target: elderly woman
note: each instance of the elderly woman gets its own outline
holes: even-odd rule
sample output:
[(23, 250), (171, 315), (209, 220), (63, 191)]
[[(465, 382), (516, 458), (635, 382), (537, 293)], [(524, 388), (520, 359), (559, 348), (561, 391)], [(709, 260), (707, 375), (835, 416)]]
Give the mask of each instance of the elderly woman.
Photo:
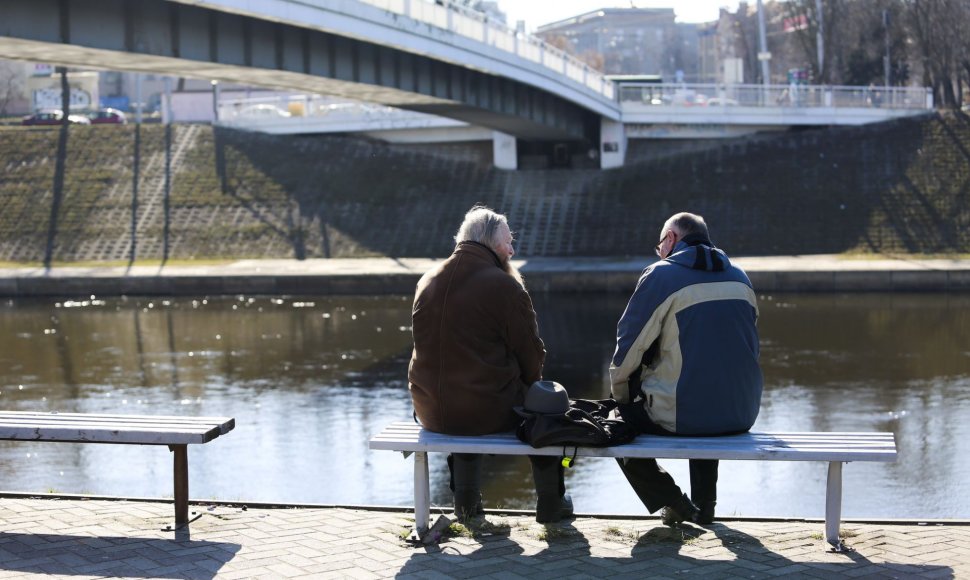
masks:
[[(512, 409), (522, 404), (529, 385), (540, 379), (545, 355), (531, 299), (510, 259), (514, 255), (513, 238), (506, 217), (485, 207), (475, 206), (467, 213), (455, 237), (456, 247), (451, 257), (422, 277), (418, 284), (412, 314), (414, 349), (409, 368), (409, 387), (418, 420), (429, 430), (454, 435), (480, 435), (512, 430), (520, 420)], [(555, 522), (572, 514), (571, 499), (565, 495), (562, 467), (555, 457), (530, 457), (537, 494), (537, 522)], [(481, 454), (455, 454), (449, 457), (456, 515), (462, 522), (481, 512)]]

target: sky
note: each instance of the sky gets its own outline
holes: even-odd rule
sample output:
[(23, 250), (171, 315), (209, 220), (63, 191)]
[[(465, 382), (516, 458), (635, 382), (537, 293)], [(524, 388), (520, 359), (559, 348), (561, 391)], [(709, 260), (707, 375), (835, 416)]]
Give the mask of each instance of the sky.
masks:
[[(533, 31), (539, 26), (602, 8), (618, 7), (631, 8), (631, 0), (622, 1), (616, 0), (499, 0), (499, 6), (507, 15), (509, 26), (514, 27), (518, 20), (525, 20), (527, 31)], [(678, 22), (709, 22), (717, 19), (720, 7), (728, 6), (733, 10), (737, 8), (738, 0), (632, 0), (632, 5), (637, 8), (674, 8)]]

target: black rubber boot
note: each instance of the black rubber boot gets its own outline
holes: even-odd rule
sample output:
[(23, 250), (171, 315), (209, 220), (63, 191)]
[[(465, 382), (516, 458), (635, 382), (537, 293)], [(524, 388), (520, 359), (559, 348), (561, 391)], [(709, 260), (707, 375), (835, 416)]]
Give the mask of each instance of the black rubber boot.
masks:
[(448, 464), (451, 469), (451, 481), (454, 494), (455, 517), (462, 523), (466, 523), (472, 518), (484, 512), (481, 498), (482, 456), (478, 454), (451, 454), (448, 459)]
[(709, 525), (713, 523), (715, 514), (716, 501), (704, 501), (702, 502), (695, 502), (699, 509), (699, 513), (694, 522), (701, 525)]
[(717, 496), (716, 491), (718, 476), (718, 460), (690, 460), (691, 500), (699, 509), (699, 514), (693, 521), (698, 524), (707, 525), (713, 523)]
[(536, 522), (541, 523), (554, 523), (573, 516), (573, 505), (570, 496), (565, 494), (564, 469), (558, 457), (538, 456), (530, 456), (537, 497), (536, 512)]
[(686, 494), (684, 494), (671, 504), (664, 507), (661, 512), (661, 519), (663, 524), (669, 526), (674, 526), (684, 521), (697, 522), (700, 512), (697, 506), (688, 498)]

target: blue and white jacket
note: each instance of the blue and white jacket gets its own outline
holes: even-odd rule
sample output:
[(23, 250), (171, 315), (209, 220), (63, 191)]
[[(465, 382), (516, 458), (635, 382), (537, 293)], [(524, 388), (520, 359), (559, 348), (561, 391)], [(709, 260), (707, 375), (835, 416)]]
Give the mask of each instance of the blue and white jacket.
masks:
[(707, 240), (696, 236), (688, 236), (675, 246), (670, 256), (645, 269), (618, 325), (616, 350), (610, 368), (613, 397), (623, 404), (641, 399), (648, 416), (655, 424), (672, 433), (687, 435), (714, 435), (747, 431), (757, 419), (764, 381), (758, 364), (759, 344), (756, 323), (758, 312), (755, 294), (747, 275)]

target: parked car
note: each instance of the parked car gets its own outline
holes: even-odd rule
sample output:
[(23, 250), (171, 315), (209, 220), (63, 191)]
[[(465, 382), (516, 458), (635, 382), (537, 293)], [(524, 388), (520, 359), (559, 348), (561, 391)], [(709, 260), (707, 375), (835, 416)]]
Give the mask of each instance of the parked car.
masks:
[(735, 99), (717, 97), (713, 97), (706, 100), (706, 106), (738, 106), (739, 102)]
[(105, 108), (88, 115), (92, 124), (127, 124), (126, 114), (119, 110), (112, 108)]
[(282, 118), (291, 117), (290, 113), (276, 106), (269, 104), (256, 104), (243, 107), (236, 112), (236, 116), (241, 117), (269, 119), (272, 118)]
[[(26, 126), (43, 125), (57, 125), (61, 124), (63, 117), (63, 112), (60, 110), (47, 110), (38, 112), (23, 118), (21, 124)], [(91, 120), (82, 115), (74, 115), (72, 114), (67, 117), (70, 124), (91, 124)]]

